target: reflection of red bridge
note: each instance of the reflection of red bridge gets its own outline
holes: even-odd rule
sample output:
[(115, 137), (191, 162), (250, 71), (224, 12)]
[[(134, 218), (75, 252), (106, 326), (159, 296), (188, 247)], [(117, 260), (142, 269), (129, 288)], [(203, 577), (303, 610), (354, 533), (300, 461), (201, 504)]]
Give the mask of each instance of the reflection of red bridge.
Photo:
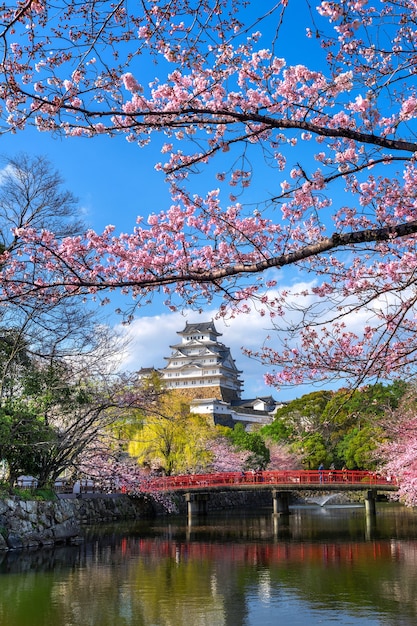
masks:
[(305, 490), (322, 490), (326, 491), (361, 490), (377, 489), (379, 491), (397, 491), (396, 479), (384, 477), (376, 473), (365, 471), (337, 470), (279, 470), (277, 471), (241, 472), (233, 472), (210, 474), (201, 474), (150, 478), (140, 486), (142, 491), (183, 491), (204, 492), (228, 489), (251, 489), (274, 488), (280, 491)]
[(223, 562), (244, 565), (259, 565), (270, 566), (288, 562), (297, 563), (313, 562), (330, 564), (344, 562), (353, 566), (359, 562), (369, 563), (371, 561), (392, 561), (393, 551), (399, 559), (400, 555), (389, 541), (367, 542), (339, 542), (335, 543), (283, 542), (254, 543), (214, 542), (189, 541), (185, 542), (181, 541), (143, 538), (124, 538), (122, 542), (122, 550), (124, 555), (139, 555), (154, 559), (159, 562), (160, 558), (171, 558), (177, 561), (204, 560), (218, 564)]

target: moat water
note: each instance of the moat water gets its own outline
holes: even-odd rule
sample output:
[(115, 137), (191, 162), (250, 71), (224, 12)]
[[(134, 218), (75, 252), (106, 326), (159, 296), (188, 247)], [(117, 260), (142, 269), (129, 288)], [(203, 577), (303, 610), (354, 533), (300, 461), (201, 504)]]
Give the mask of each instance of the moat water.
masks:
[(415, 626), (417, 622), (417, 511), (391, 504), (378, 504), (376, 520), (367, 520), (362, 506), (307, 506), (294, 508), (287, 520), (274, 519), (270, 511), (242, 514), (211, 515), (191, 525), (182, 517), (86, 528), (82, 545), (31, 552), (16, 552), (0, 555), (0, 626), (270, 626), (274, 625)]

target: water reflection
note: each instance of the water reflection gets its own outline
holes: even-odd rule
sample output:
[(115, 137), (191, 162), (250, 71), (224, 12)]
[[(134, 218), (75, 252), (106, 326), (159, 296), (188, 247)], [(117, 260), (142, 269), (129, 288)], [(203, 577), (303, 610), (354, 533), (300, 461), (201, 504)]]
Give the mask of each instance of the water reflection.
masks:
[(412, 626), (417, 618), (417, 514), (398, 506), (379, 507), (376, 521), (369, 526), (362, 507), (302, 507), (294, 509), (288, 519), (275, 518), (268, 512), (250, 516), (228, 515), (207, 518), (189, 526), (184, 518), (86, 529), (85, 542), (79, 546), (0, 556), (0, 626), (185, 626), (266, 626), (285, 622), (292, 625), (344, 624), (352, 626)]

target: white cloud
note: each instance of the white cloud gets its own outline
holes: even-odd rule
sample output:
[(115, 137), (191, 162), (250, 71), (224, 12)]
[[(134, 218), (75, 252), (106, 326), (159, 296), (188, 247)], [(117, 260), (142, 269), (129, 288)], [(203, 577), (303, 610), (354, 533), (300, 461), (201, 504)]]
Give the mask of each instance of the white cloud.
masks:
[[(208, 321), (214, 319), (217, 330), (223, 335), (219, 339), (229, 348), (238, 368), (242, 372), (241, 377), (243, 381), (243, 396), (247, 398), (272, 394), (277, 400), (289, 400), (318, 389), (309, 384), (283, 389), (275, 389), (264, 385), (264, 375), (272, 369), (243, 354), (242, 347), (256, 350), (260, 348), (268, 336), (272, 337), (267, 345), (279, 349), (277, 332), (271, 328), (272, 324), (268, 315), (262, 316), (252, 307), (249, 313), (239, 315), (230, 319), (216, 319), (217, 310), (211, 309), (200, 315), (193, 311), (188, 311), (172, 313), (168, 312), (156, 315), (139, 317), (121, 331), (130, 338), (130, 344), (124, 355), (122, 368), (131, 371), (138, 370), (142, 367), (165, 367), (166, 359), (171, 353), (170, 346), (177, 343), (180, 339), (176, 332), (184, 330), (186, 322)], [(325, 300), (310, 294), (300, 302), (297, 298), (293, 299), (294, 308), (288, 308), (286, 322), (291, 321), (295, 323), (302, 321), (301, 308), (318, 304), (316, 321), (324, 321), (329, 313)], [(360, 336), (363, 329), (373, 315), (372, 307), (347, 315), (345, 321), (350, 331), (355, 332)], [(291, 292), (296, 293), (310, 292), (314, 283), (300, 282), (291, 286)], [(322, 387), (329, 388), (336, 388), (342, 385), (342, 381), (334, 381)], [(374, 307), (381, 304), (375, 299)], [(269, 295), (274, 296), (272, 290)]]
[(4, 167), (5, 168), (0, 169), (0, 185), (3, 185), (4, 181), (10, 176), (15, 176), (15, 171), (13, 167), (9, 164)]

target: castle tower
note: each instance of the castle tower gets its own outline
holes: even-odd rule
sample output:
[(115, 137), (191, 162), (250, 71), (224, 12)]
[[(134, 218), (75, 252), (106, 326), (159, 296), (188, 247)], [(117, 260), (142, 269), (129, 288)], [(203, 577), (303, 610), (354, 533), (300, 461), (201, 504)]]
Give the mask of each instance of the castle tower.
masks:
[(241, 372), (237, 368), (228, 348), (217, 339), (222, 335), (215, 328), (213, 321), (198, 323), (186, 323), (184, 330), (177, 333), (181, 338), (180, 342), (170, 347), (172, 351), (170, 356), (166, 358), (167, 366), (159, 371), (168, 389), (190, 390), (190, 395), (194, 398), (216, 398), (228, 402), (240, 399), (242, 383), (240, 379)]

